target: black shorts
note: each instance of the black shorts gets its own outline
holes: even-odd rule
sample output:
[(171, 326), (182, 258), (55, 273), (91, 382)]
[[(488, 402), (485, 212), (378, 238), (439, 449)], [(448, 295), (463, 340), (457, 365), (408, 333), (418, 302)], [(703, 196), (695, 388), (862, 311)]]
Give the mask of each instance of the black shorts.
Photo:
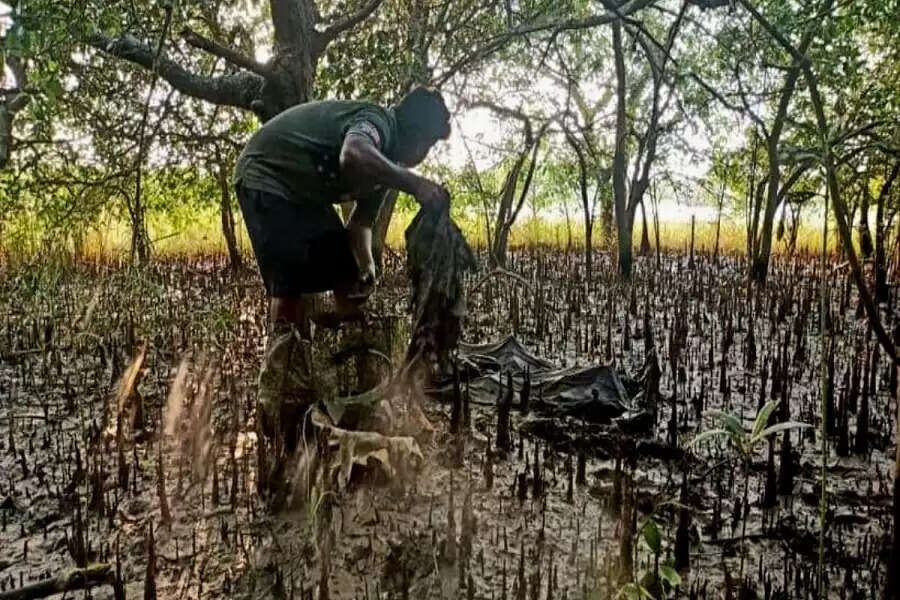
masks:
[(248, 188), (239, 184), (236, 188), (238, 200), (253, 249), (268, 295), (274, 297), (295, 297), (301, 294), (323, 292), (350, 285), (358, 276), (358, 267), (352, 254), (346, 229), (332, 206), (312, 201), (304, 202), (291, 201), (273, 193)]

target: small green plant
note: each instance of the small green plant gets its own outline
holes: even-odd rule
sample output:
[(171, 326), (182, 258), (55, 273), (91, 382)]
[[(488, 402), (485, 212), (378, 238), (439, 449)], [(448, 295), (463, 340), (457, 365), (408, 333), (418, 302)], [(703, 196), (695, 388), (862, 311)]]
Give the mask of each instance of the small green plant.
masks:
[[(645, 521), (637, 533), (643, 540), (648, 549), (653, 553), (654, 561), (652, 569), (648, 570), (639, 581), (630, 582), (621, 587), (615, 598), (626, 600), (636, 600), (649, 599), (658, 600), (674, 596), (682, 581), (677, 571), (670, 565), (660, 565), (660, 558), (662, 554), (662, 538), (658, 522), (651, 515)], [(668, 502), (664, 504), (674, 504)]]
[[(654, 558), (652, 566), (640, 578), (636, 577), (631, 581), (625, 584), (617, 591), (616, 598), (628, 600), (638, 600), (647, 598), (657, 600), (676, 596), (677, 590), (682, 585), (682, 580), (679, 574), (671, 564), (659, 564), (663, 553), (663, 540), (659, 521), (657, 519), (660, 510), (666, 507), (684, 507), (677, 500), (667, 499), (655, 505), (652, 511), (634, 533), (635, 537), (641, 539)], [(635, 544), (634, 555), (634, 564), (638, 564), (637, 555), (637, 545)]]
[(772, 436), (780, 432), (811, 427), (809, 424), (790, 421), (767, 426), (770, 418), (779, 404), (777, 401), (769, 401), (757, 412), (752, 428), (745, 430), (738, 416), (719, 410), (709, 410), (705, 414), (717, 422), (718, 427), (701, 432), (692, 441), (693, 447), (708, 439), (724, 437), (729, 443), (743, 467), (743, 499), (742, 506), (744, 511), (740, 541), (741, 545), (740, 578), (740, 586), (744, 586), (745, 545), (749, 490), (749, 473), (753, 458), (758, 449)]

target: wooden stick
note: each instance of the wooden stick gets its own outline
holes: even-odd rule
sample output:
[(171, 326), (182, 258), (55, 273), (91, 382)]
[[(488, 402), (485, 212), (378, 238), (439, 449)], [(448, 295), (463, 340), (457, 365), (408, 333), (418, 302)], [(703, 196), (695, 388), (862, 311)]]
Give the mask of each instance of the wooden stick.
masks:
[(0, 600), (33, 600), (61, 593), (89, 588), (93, 586), (112, 583), (112, 567), (106, 563), (91, 564), (84, 568), (73, 568), (65, 571), (56, 577), (33, 583), (11, 591), (0, 593)]

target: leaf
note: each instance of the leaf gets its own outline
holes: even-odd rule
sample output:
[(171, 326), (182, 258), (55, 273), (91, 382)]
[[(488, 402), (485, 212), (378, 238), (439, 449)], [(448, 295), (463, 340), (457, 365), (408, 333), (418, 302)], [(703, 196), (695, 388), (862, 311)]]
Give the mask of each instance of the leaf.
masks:
[(339, 471), (339, 484), (342, 489), (349, 481), (353, 465), (368, 466), (371, 458), (389, 477), (394, 477), (399, 469), (410, 467), (417, 468), (425, 461), (415, 438), (403, 436), (387, 436), (371, 431), (353, 431), (334, 426), (329, 417), (318, 409), (311, 412), (311, 421), (313, 425), (327, 432), (329, 446), (337, 449), (338, 461), (330, 467), (332, 471)]
[(714, 437), (721, 436), (726, 436), (731, 437), (731, 433), (724, 429), (716, 428), (718, 429), (713, 429), (702, 432), (696, 436), (694, 438), (691, 442), (691, 445), (696, 445), (703, 441)]
[(707, 410), (707, 415), (719, 420), (722, 427), (735, 437), (741, 437), (746, 433), (739, 419), (735, 415), (716, 409)]
[(661, 537), (657, 523), (653, 519), (649, 519), (643, 527), (642, 532), (643, 537), (649, 549), (656, 555), (660, 554), (661, 550)]
[(671, 588), (676, 588), (681, 586), (682, 580), (680, 576), (672, 567), (665, 565), (659, 567), (659, 577), (664, 581), (668, 583)]
[(761, 431), (758, 436), (756, 436), (750, 441), (754, 444), (778, 432), (793, 429), (810, 428), (811, 425), (799, 422), (784, 422), (769, 427)]
[(764, 428), (768, 422), (771, 415), (774, 411), (779, 402), (770, 400), (760, 410), (757, 415), (752, 431), (752, 436), (757, 436)]
[(61, 98), (65, 93), (63, 87), (57, 78), (53, 78), (48, 80), (44, 89), (45, 92), (50, 100), (55, 102)]

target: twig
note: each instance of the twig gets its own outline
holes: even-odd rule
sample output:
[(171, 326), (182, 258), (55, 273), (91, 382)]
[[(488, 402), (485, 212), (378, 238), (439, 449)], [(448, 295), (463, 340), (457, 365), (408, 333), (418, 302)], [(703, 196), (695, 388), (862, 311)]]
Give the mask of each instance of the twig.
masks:
[(55, 578), (48, 579), (24, 586), (15, 590), (0, 593), (0, 600), (32, 600), (66, 592), (84, 589), (88, 589), (93, 586), (112, 583), (112, 570), (110, 565), (106, 563), (98, 563), (82, 568), (74, 568), (63, 572)]
[(489, 272), (476, 283), (472, 289), (472, 293), (476, 291), (493, 276), (503, 275), (512, 278), (530, 290), (532, 285), (522, 276), (507, 270), (500, 267), (496, 267)]

